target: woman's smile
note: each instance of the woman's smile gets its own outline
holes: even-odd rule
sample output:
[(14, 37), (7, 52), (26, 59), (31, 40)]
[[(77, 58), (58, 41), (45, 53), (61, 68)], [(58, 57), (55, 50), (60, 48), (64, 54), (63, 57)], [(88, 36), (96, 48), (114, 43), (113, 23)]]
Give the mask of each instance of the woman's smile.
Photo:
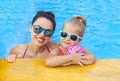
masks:
[(37, 42), (42, 43), (43, 43), (45, 39), (39, 38), (38, 37), (36, 38)]

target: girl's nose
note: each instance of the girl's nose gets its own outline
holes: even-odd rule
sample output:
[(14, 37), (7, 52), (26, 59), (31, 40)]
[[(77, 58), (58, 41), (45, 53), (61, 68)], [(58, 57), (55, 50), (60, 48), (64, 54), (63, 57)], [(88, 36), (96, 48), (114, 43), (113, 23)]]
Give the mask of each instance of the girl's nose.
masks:
[(70, 36), (67, 36), (65, 39), (69, 41), (70, 40)]

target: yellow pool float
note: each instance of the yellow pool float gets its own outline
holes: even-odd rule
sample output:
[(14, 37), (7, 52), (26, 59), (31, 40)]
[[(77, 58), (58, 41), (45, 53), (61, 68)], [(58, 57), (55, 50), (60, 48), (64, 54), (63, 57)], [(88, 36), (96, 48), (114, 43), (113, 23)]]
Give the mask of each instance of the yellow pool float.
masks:
[(2, 59), (0, 61), (0, 81), (120, 81), (120, 59), (97, 59), (97, 60), (96, 64), (90, 65), (83, 67), (78, 66), (80, 65), (74, 65), (63, 67), (58, 67), (54, 68), (46, 67), (44, 64), (44, 60), (42, 59), (17, 59), (16, 62), (12, 63), (8, 63), (8, 62)]

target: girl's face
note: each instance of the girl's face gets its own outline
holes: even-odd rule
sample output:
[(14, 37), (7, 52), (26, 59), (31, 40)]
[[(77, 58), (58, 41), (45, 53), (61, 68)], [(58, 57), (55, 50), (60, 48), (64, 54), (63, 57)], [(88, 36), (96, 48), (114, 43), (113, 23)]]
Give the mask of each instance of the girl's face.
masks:
[(61, 32), (61, 36), (60, 40), (61, 44), (64, 48), (66, 48), (72, 45), (77, 44), (80, 42), (81, 38), (80, 37), (81, 33), (80, 32), (80, 28), (75, 26), (76, 25), (69, 24), (71, 23), (66, 23), (62, 31), (64, 32)]
[(30, 26), (31, 38), (33, 43), (39, 46), (43, 46), (47, 44), (49, 41), (53, 31), (51, 30), (53, 30), (53, 26), (50, 20), (47, 19), (43, 17), (41, 17), (37, 19), (33, 24), (33, 25)]

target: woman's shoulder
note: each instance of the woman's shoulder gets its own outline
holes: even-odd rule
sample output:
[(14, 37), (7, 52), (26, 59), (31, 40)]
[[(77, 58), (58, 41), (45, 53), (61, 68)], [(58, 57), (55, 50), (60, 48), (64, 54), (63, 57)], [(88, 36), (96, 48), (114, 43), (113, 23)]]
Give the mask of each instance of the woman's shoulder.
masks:
[(19, 52), (25, 49), (28, 44), (29, 43), (24, 43), (26, 44), (19, 44), (15, 45), (11, 48), (10, 53), (17, 53), (19, 50)]
[(49, 42), (48, 44), (52, 46), (56, 46), (55, 45), (59, 46), (59, 43), (57, 42)]
[(29, 44), (27, 43), (23, 44), (18, 44), (13, 46), (12, 48), (23, 48), (27, 46)]
[(57, 42), (49, 42), (48, 45), (48, 47), (53, 48), (59, 47), (60, 44)]

